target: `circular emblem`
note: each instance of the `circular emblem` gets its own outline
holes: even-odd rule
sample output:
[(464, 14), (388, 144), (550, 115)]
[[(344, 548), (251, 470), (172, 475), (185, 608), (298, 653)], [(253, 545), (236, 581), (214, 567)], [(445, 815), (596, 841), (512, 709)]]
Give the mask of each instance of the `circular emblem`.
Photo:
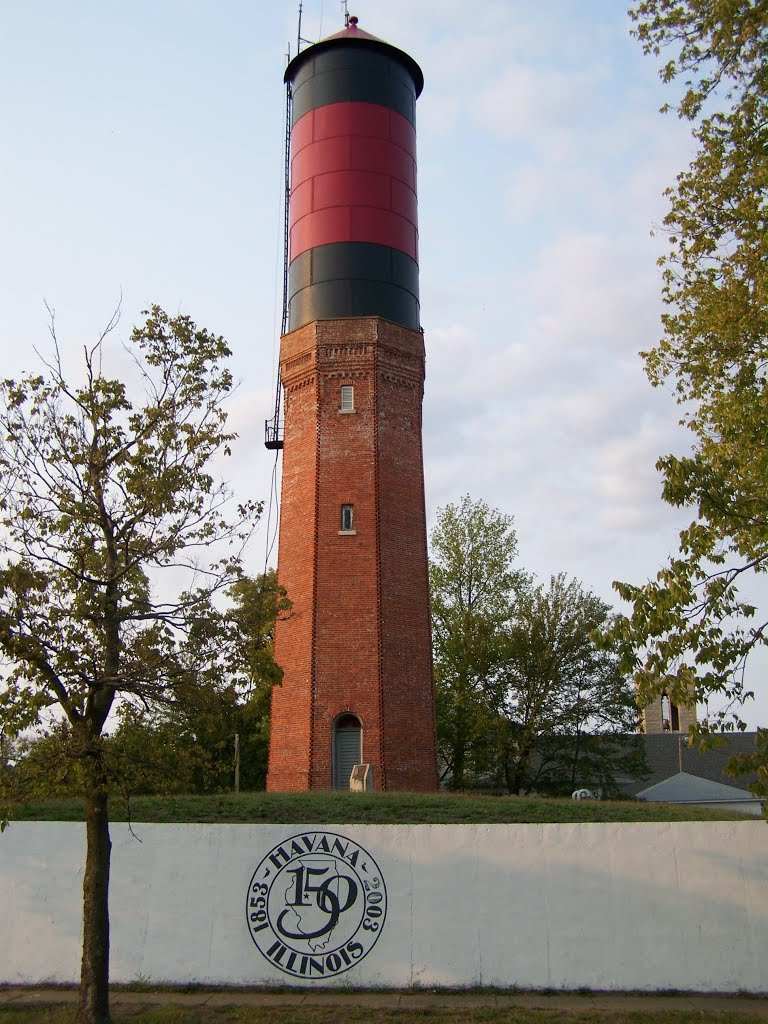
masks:
[(264, 857), (251, 878), (246, 903), (247, 924), (252, 938), (260, 953), (273, 965), (289, 975), (310, 980), (319, 980), (343, 973), (365, 957), (377, 941), (386, 919), (387, 897), (383, 876), (373, 857), (356, 842), (338, 834), (324, 831), (308, 831), (281, 842)]

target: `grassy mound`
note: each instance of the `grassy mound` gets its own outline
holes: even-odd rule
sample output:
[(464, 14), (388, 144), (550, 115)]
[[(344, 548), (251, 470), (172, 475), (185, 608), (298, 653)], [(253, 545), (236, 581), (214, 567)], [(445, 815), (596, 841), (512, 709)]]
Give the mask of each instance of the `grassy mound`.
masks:
[[(568, 799), (522, 797), (494, 797), (464, 794), (368, 793), (314, 791), (297, 793), (255, 793), (134, 797), (127, 806), (123, 799), (113, 798), (110, 803), (110, 816), (113, 821), (168, 823), (392, 824), (455, 824), (743, 820), (744, 816), (732, 811), (634, 801), (575, 801)], [(69, 799), (41, 801), (18, 808), (14, 814), (15, 820), (83, 821), (82, 801)]]

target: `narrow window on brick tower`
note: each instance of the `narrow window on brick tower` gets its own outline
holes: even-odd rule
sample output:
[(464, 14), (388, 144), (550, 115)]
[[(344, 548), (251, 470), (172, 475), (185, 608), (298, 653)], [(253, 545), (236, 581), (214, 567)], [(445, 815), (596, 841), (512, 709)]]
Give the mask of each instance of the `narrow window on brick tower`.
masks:
[(340, 411), (345, 413), (354, 412), (354, 385), (341, 385), (340, 407)]
[(340, 532), (345, 533), (350, 533), (354, 532), (354, 506), (350, 504), (345, 504), (341, 506), (341, 527)]
[(339, 716), (334, 723), (333, 730), (333, 789), (349, 789), (352, 771), (355, 765), (361, 763), (362, 757), (362, 729), (360, 720), (354, 715), (350, 713), (346, 713)]

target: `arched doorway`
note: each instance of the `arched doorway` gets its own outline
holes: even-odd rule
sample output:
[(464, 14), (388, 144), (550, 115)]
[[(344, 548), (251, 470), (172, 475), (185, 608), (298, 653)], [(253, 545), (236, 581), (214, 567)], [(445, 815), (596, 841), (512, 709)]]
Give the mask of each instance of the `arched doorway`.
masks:
[(354, 765), (362, 762), (362, 729), (360, 721), (354, 714), (344, 713), (336, 719), (333, 729), (333, 788), (348, 790), (350, 778)]

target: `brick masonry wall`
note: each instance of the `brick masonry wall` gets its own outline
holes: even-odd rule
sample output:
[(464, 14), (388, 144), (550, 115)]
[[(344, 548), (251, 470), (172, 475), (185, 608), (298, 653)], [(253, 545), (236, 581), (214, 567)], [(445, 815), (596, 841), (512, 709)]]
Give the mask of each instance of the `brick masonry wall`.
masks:
[(377, 412), (377, 455), (378, 463), (381, 594), (382, 712), (387, 789), (397, 790), (433, 790), (437, 787), (434, 703), (423, 468), (421, 415), (424, 377), (423, 336), (382, 321), (377, 370), (379, 397)]
[[(273, 690), (271, 736), (268, 771), (268, 787), (277, 791), (309, 789), (311, 766), (311, 728), (315, 586), (315, 528), (317, 497), (317, 378), (312, 351), (314, 332), (310, 324), (284, 339), (281, 356), (286, 408), (285, 445), (289, 458), (283, 460), (281, 507), (290, 513), (281, 518), (278, 560), (281, 584), (285, 586), (293, 603), (290, 613), (276, 624), (275, 653), (277, 662), (284, 667), (283, 685)], [(297, 515), (290, 514), (291, 509), (299, 510)]]
[[(274, 691), (268, 789), (331, 788), (333, 780), (333, 723), (340, 714), (355, 713), (362, 723), (363, 760), (373, 765), (375, 788), (435, 790), (437, 781), (421, 435), (424, 352), (422, 335), (376, 318), (314, 322), (282, 338), (281, 369), (286, 405), (278, 576), (293, 603), (292, 613), (276, 626), (276, 658), (284, 671), (283, 686)], [(341, 505), (354, 506), (354, 533), (341, 533)], [(354, 412), (341, 413), (341, 386), (354, 385)]]

